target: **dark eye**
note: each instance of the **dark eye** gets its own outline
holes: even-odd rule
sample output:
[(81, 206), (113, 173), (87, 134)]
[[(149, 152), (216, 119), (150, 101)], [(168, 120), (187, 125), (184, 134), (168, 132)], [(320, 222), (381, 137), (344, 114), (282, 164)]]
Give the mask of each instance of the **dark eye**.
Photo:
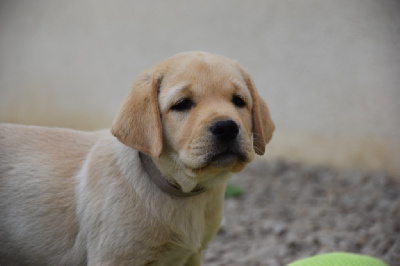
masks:
[(233, 104), (236, 106), (240, 108), (242, 108), (246, 106), (246, 102), (244, 101), (243, 97), (239, 95), (235, 95), (232, 100)]
[(188, 110), (192, 108), (194, 104), (193, 103), (189, 98), (184, 98), (180, 100), (175, 104), (171, 107), (171, 110), (178, 111), (180, 112)]

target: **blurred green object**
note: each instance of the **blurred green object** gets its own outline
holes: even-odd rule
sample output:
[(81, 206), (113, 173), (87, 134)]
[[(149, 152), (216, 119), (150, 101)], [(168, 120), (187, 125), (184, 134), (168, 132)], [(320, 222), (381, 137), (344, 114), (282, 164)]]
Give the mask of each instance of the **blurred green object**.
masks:
[(241, 187), (233, 185), (228, 184), (225, 191), (225, 197), (236, 198), (236, 197), (240, 197), (244, 192), (244, 191)]
[(336, 253), (331, 253), (318, 255), (311, 257), (299, 260), (292, 263), (288, 264), (288, 266), (387, 266), (389, 265), (378, 259), (363, 255), (350, 253), (340, 252), (334, 252)]

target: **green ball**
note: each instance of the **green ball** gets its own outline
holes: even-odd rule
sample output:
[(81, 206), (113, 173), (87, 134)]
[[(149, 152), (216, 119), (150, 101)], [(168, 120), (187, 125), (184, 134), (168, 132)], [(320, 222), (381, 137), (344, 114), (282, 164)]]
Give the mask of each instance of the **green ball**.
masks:
[(349, 253), (339, 252), (331, 253), (318, 255), (296, 261), (287, 266), (387, 266), (389, 265), (380, 260), (375, 258), (363, 255)]

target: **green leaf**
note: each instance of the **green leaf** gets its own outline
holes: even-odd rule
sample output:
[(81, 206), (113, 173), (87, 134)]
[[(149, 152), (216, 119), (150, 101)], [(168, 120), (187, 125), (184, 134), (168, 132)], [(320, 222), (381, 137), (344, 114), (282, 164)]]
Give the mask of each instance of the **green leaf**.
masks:
[(236, 197), (240, 197), (244, 192), (244, 191), (241, 187), (229, 184), (228, 184), (225, 191), (225, 197), (236, 198)]

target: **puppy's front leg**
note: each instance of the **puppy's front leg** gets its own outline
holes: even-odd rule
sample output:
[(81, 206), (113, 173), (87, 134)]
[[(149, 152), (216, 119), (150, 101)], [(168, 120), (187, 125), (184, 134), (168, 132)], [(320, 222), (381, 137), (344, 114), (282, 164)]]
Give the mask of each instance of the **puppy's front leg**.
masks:
[(202, 261), (203, 253), (201, 250), (200, 252), (196, 253), (190, 257), (189, 258), (185, 264), (185, 266), (200, 266)]

